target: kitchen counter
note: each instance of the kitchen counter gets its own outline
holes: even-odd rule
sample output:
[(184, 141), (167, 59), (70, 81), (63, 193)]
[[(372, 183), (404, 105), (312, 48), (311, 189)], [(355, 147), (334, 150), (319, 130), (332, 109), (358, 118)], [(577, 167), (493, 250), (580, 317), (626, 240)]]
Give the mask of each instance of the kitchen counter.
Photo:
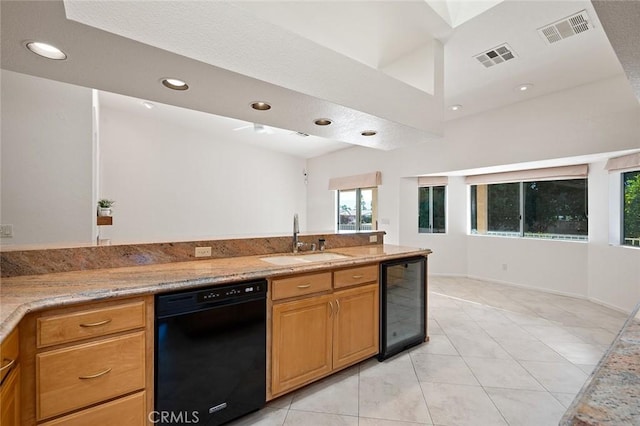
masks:
[(0, 343), (28, 312), (83, 302), (88, 302), (113, 298), (166, 292), (215, 284), (221, 284), (257, 278), (265, 278), (281, 275), (316, 271), (330, 267), (335, 268), (393, 259), (414, 255), (429, 255), (431, 250), (385, 244), (334, 249), (326, 251), (348, 256), (348, 258), (284, 266), (274, 265), (259, 259), (270, 256), (283, 255), (278, 253), (267, 255), (234, 257), (141, 266), (126, 267), (20, 276), (2, 279), (0, 287)]
[(625, 324), (607, 352), (603, 357), (561, 420), (560, 426), (624, 425), (640, 425), (640, 305), (638, 305)]

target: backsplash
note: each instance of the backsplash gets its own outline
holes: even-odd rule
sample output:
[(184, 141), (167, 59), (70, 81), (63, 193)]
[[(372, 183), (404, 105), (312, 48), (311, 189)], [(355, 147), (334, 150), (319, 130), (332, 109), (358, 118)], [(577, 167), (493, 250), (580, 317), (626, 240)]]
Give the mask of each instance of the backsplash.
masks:
[[(139, 244), (50, 249), (11, 251), (0, 252), (0, 265), (1, 277), (7, 277), (110, 268), (158, 264), (219, 258), (292, 252), (292, 236), (249, 238), (198, 241)], [(326, 249), (383, 244), (385, 231), (373, 231), (375, 232), (344, 234), (320, 234), (300, 235), (299, 241), (311, 244), (323, 237), (326, 241)], [(211, 257), (195, 258), (195, 247), (211, 247), (212, 253)], [(377, 235), (377, 241), (371, 244), (369, 236)]]

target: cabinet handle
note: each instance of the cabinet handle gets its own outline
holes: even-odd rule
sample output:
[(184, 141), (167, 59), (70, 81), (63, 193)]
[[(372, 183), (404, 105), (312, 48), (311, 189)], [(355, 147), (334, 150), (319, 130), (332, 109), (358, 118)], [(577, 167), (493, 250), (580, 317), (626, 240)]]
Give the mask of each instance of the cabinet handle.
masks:
[(336, 311), (336, 315), (339, 314), (340, 308), (339, 300), (336, 299), (337, 310)]
[(91, 379), (100, 377), (107, 374), (108, 373), (113, 369), (111, 368), (107, 368), (107, 369), (98, 373), (92, 375), (80, 376), (78, 378), (83, 380), (87, 379)]
[(363, 275), (353, 275), (352, 278), (354, 279), (358, 279), (363, 278)]
[(311, 284), (304, 284), (302, 285), (298, 285), (297, 288), (301, 289), (305, 289), (311, 287)]
[(329, 317), (331, 318), (333, 313), (333, 305), (331, 301), (328, 302), (330, 309)]
[(107, 319), (102, 321), (91, 323), (83, 323), (79, 324), (81, 328), (82, 327), (88, 328), (90, 327), (94, 327), (107, 324), (111, 322), (113, 320), (111, 319)]
[(5, 366), (0, 367), (0, 371), (2, 371), (6, 370), (10, 368), (14, 365), (16, 361), (15, 359), (11, 360), (11, 359), (6, 358), (2, 361), (9, 361), (8, 364), (4, 365)]

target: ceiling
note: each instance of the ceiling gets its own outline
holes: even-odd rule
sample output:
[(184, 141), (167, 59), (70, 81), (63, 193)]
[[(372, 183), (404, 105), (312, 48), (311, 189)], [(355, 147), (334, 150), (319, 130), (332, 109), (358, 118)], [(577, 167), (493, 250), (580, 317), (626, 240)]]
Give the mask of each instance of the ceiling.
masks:
[[(286, 143), (273, 142), (273, 149), (308, 158), (355, 144), (385, 150), (425, 143), (438, 147), (445, 122), (621, 74), (622, 69), (590, 1), (511, 0), (478, 2), (449, 0), (446, 7), (439, 1), (268, 1), (53, 1), (2, 1), (2, 68), (165, 104), (147, 112), (168, 118), (193, 114), (189, 121), (209, 129), (223, 123), (222, 116), (235, 118), (223, 126), (237, 128), (238, 124), (255, 122), (312, 135), (306, 138), (284, 132), (278, 133)], [(595, 28), (549, 46), (538, 33), (537, 29), (585, 9)], [(42, 40), (57, 45), (69, 54), (67, 61), (51, 61), (37, 57), (23, 48), (26, 40)], [(506, 42), (516, 53), (516, 59), (485, 69), (473, 56)], [(158, 84), (162, 77), (179, 77), (189, 82), (190, 90), (175, 93)], [(108, 93), (100, 98), (111, 108), (139, 108), (139, 100), (119, 99)], [(274, 107), (269, 111), (253, 111), (248, 105), (255, 100), (267, 100)], [(431, 80), (430, 90), (411, 83), (423, 74)], [(324, 127), (314, 126), (314, 119), (328, 117), (334, 124)], [(230, 137), (249, 139), (260, 136), (236, 130)], [(514, 89), (521, 83), (534, 84), (526, 93)], [(372, 128), (379, 133), (367, 139), (359, 133)], [(463, 108), (454, 112), (446, 107), (457, 103)], [(432, 74), (423, 72), (430, 65)]]

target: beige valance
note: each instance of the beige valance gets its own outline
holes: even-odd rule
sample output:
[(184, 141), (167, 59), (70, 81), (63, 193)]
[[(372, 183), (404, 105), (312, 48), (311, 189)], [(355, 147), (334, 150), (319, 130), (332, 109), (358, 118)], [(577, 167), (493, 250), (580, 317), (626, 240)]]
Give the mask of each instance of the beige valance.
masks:
[(525, 170), (506, 172), (467, 176), (465, 182), (471, 185), (484, 184), (507, 183), (512, 182), (533, 181), (550, 180), (573, 179), (586, 178), (588, 174), (588, 164), (576, 165)]
[(612, 158), (608, 160), (605, 166), (605, 169), (611, 171), (618, 171), (628, 169), (640, 168), (640, 153), (636, 153), (628, 155)]
[(369, 188), (381, 185), (381, 172), (379, 171), (370, 173), (336, 178), (331, 178), (329, 182), (329, 190), (344, 190), (360, 188)]
[(448, 176), (424, 176), (422, 177), (418, 177), (418, 187), (443, 186), (448, 184)]

